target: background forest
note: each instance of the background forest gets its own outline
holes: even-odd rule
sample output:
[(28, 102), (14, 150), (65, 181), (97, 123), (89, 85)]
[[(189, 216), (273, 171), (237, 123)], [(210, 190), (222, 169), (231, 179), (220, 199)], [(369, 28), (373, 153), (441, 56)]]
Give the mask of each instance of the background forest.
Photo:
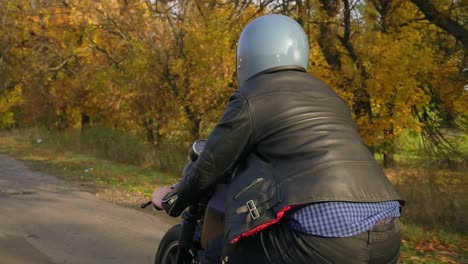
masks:
[(83, 129), (98, 126), (126, 131), (146, 138), (148, 142), (156, 145), (165, 140), (186, 141), (206, 135), (220, 116), (229, 96), (237, 86), (235, 82), (235, 45), (241, 30), (251, 19), (266, 13), (281, 13), (295, 18), (304, 28), (309, 37), (311, 46), (309, 71), (334, 87), (349, 103), (368, 146), (383, 156), (386, 167), (394, 161), (395, 143), (404, 131), (420, 133), (430, 149), (447, 158), (448, 152), (454, 153), (455, 145), (441, 130), (449, 128), (467, 132), (468, 95), (466, 91), (468, 71), (468, 32), (467, 27), (468, 3), (457, 0), (368, 0), (246, 1), (193, 1), (118, 0), (102, 1), (80, 0), (57, 1), (23, 0), (12, 1), (0, 0), (1, 9), (0, 48), (0, 128), (40, 126), (56, 130)]
[(112, 0), (104, 1), (82, 0), (0, 0), (0, 131), (28, 131), (32, 144), (45, 144), (106, 159), (178, 175), (184, 162), (188, 145), (195, 139), (207, 136), (220, 117), (229, 97), (237, 87), (235, 76), (235, 48), (241, 29), (254, 18), (269, 13), (285, 14), (297, 20), (303, 27), (310, 40), (310, 63), (308, 71), (330, 85), (348, 102), (365, 142), (385, 168), (388, 175), (409, 202), (405, 221), (432, 228), (440, 228), (466, 234), (467, 205), (466, 201), (468, 142), (468, 2), (461, 0), (184, 0), (169, 1), (149, 0)]

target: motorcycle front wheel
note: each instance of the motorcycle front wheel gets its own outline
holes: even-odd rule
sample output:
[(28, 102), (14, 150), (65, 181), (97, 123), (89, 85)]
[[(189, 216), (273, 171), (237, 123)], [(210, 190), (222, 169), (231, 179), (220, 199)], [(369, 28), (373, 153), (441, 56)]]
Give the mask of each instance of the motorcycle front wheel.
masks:
[(182, 259), (179, 259), (179, 263), (177, 263), (177, 256), (179, 249), (179, 236), (182, 230), (182, 225), (178, 224), (169, 229), (163, 237), (160, 242), (156, 255), (154, 264), (166, 264), (193, 263), (193, 259), (186, 256)]

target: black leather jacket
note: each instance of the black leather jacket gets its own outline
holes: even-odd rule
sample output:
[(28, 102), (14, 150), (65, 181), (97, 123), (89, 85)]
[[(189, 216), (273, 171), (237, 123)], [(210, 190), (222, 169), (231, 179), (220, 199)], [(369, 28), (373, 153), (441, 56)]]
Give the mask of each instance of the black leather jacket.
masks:
[(301, 70), (278, 70), (273, 70), (259, 75), (245, 82), (242, 87), (234, 92), (222, 118), (208, 139), (205, 149), (186, 176), (186, 182), (177, 191), (178, 197), (177, 206), (173, 206), (173, 215), (177, 214), (210, 187), (221, 180), (229, 171), (231, 176), (226, 199), (226, 239), (234, 243), (239, 238), (277, 220), (290, 206), (327, 201), (373, 202), (402, 199), (392, 186), (371, 154), (363, 143), (351, 116), (348, 106), (334, 91), (321, 81)]

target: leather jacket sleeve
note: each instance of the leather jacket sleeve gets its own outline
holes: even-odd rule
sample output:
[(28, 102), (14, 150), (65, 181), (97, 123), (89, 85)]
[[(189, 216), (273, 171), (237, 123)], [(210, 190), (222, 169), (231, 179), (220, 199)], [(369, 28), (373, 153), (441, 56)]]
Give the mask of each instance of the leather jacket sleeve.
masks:
[(184, 176), (185, 180), (177, 185), (163, 200), (162, 204), (168, 214), (175, 217), (180, 215), (185, 208), (201, 197), (204, 192), (223, 178), (226, 173), (233, 169), (240, 157), (251, 149), (252, 127), (249, 104), (245, 97), (237, 90), (232, 96), (219, 123), (218, 123), (209, 137), (202, 153), (189, 171)]

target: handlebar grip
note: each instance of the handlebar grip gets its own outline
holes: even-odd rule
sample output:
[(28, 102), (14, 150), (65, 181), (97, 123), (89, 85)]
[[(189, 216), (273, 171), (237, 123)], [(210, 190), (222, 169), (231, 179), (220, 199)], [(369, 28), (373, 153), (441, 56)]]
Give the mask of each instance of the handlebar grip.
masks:
[(153, 202), (149, 201), (143, 204), (142, 203), (140, 207), (143, 209), (152, 204), (152, 203)]

